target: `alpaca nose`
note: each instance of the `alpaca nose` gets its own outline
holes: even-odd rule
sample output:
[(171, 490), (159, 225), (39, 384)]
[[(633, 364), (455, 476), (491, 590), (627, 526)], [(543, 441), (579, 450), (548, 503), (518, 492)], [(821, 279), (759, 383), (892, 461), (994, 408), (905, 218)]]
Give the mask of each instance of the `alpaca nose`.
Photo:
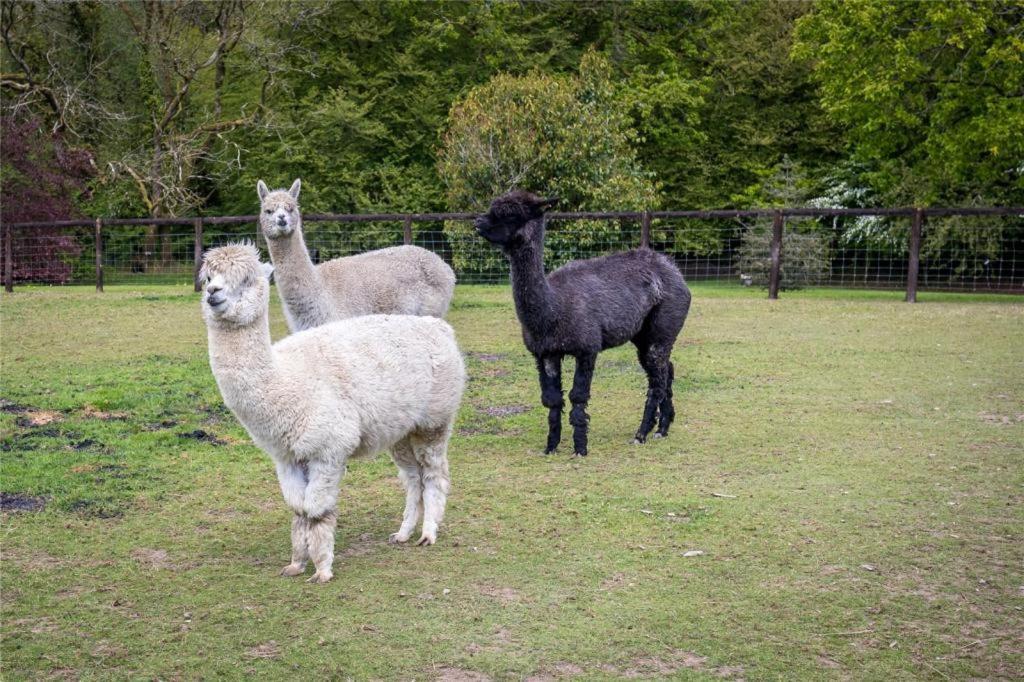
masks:
[(208, 294), (212, 296), (218, 292), (223, 288), (219, 285), (210, 283), (206, 289)]

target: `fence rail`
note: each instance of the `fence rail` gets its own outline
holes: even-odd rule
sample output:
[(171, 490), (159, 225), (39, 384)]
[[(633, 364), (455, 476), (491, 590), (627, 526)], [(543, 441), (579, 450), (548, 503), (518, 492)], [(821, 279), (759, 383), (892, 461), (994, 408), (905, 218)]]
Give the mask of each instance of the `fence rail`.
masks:
[[(818, 208), (778, 208), (664, 211), (550, 212), (547, 219), (564, 225), (565, 234), (549, 240), (550, 260), (559, 262), (637, 246), (649, 246), (673, 254), (686, 276), (696, 279), (730, 279), (766, 285), (770, 299), (794, 281), (852, 286), (906, 287), (906, 301), (915, 302), (919, 286), (1024, 292), (1024, 207)], [(164, 218), (103, 218), (2, 224), (3, 282), (8, 293), (14, 289), (16, 261), (42, 258), (38, 244), (47, 230), (74, 231), (62, 238), (78, 273), (60, 281), (81, 281), (90, 245), (96, 289), (103, 291), (106, 265), (116, 279), (129, 274), (162, 274), (196, 282), (205, 242), (219, 242), (238, 235), (217, 230), (258, 223), (258, 215)], [(502, 264), (492, 249), (469, 231), (429, 230), (416, 234), (414, 224), (463, 224), (477, 217), (472, 213), (401, 213), (345, 214), (319, 213), (303, 215), (304, 224), (399, 223), (402, 231), (375, 228), (374, 237), (361, 240), (341, 230), (307, 235), (307, 244), (316, 257), (332, 258), (356, 250), (400, 243), (417, 243), (438, 253), (454, 266), (462, 281), (493, 281), (502, 277)], [(969, 244), (958, 250), (929, 241), (925, 219), (950, 217), (1013, 220), (1013, 228), (986, 235), (985, 248)], [(786, 229), (786, 224), (822, 218), (845, 219), (881, 218), (893, 223), (885, 241), (868, 246), (853, 245), (841, 229), (820, 229), (813, 235)], [(117, 228), (190, 226), (189, 232), (161, 233), (165, 246), (159, 267), (149, 267), (154, 254), (122, 241), (115, 259), (105, 249), (105, 243), (119, 235)], [(708, 227), (697, 228), (694, 221), (717, 222), (711, 247), (707, 246)], [(898, 225), (901, 218), (911, 219), (905, 234)], [(921, 249), (931, 247), (924, 262)], [(755, 220), (755, 225), (742, 224), (743, 220)]]

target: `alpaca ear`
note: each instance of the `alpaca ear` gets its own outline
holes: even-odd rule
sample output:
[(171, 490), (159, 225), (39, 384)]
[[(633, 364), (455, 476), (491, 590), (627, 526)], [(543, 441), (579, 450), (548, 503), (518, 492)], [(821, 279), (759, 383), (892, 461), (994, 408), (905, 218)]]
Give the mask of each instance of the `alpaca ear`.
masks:
[(543, 211), (554, 206), (560, 202), (560, 197), (556, 196), (541, 200), (536, 206)]
[(257, 191), (260, 202), (264, 199), (269, 192), (269, 189), (266, 184), (262, 180), (258, 180), (257, 185)]
[(288, 190), (293, 199), (297, 200), (298, 198), (301, 186), (301, 179), (296, 179)]
[(260, 264), (263, 276), (269, 280), (274, 272), (274, 266), (270, 263), (260, 262)]

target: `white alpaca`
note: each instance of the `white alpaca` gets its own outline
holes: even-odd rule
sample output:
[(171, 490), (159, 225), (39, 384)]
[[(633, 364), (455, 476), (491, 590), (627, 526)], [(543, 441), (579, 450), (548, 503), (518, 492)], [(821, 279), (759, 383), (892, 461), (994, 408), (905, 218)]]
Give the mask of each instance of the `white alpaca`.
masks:
[(285, 575), (300, 575), (311, 557), (316, 570), (310, 581), (325, 582), (331, 578), (338, 488), (349, 457), (371, 454), (390, 447), (406, 490), (406, 504), (401, 528), (389, 538), (394, 542), (406, 542), (423, 516), (421, 544), (434, 544), (443, 517), (449, 485), (447, 446), (464, 386), (465, 368), (450, 325), (432, 317), (371, 315), (329, 324), (294, 334), (271, 346), (268, 316), (269, 266), (261, 263), (252, 244), (234, 244), (207, 251), (201, 273), (204, 283), (202, 310), (207, 325), (211, 368), (225, 402), (259, 446), (273, 458), (284, 499), (293, 512), (291, 563), (281, 572)]
[(410, 245), (387, 248), (332, 260), (316, 265), (312, 263), (303, 237), (301, 216), (297, 202), (301, 184), (297, 178), (289, 190), (270, 191), (262, 179), (256, 184), (261, 203), (260, 224), (275, 268), (274, 275), (289, 327), (293, 332), (311, 328), (333, 321), (370, 314), (397, 314), (445, 317), (454, 291), (455, 275), (451, 268), (438, 256), (425, 249)]

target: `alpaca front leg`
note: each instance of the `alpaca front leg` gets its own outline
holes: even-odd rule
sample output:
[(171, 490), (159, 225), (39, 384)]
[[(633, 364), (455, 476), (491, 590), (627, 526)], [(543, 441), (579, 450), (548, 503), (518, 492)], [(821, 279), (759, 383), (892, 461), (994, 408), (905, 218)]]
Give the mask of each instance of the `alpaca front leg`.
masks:
[(543, 405), (549, 409), (548, 418), (548, 436), (544, 454), (551, 454), (557, 449), (561, 438), (561, 419), (564, 403), (562, 391), (561, 365), (562, 357), (554, 355), (536, 356), (542, 394), (541, 399)]
[(591, 385), (596, 358), (596, 354), (589, 354), (577, 356), (573, 387), (569, 395), (572, 406), (569, 421), (574, 427), (573, 433), (574, 451), (575, 456), (586, 456), (588, 452), (588, 427), (589, 417), (586, 412), (586, 408), (589, 401)]
[(406, 503), (400, 530), (389, 537), (389, 543), (404, 543), (410, 538), (423, 513), (423, 493), (421, 472), (412, 447), (408, 439), (404, 439), (395, 445), (392, 451), (392, 456), (399, 470), (399, 476), (404, 486), (406, 493)]
[(294, 512), (298, 514), (304, 513), (304, 503), (307, 485), (309, 481), (307, 463), (279, 460), (276, 463), (276, 470), (282, 494), (287, 505)]
[(309, 519), (308, 543), (310, 556), (316, 569), (314, 574), (306, 582), (319, 583), (327, 583), (333, 576), (333, 568), (335, 532), (337, 521), (336, 513), (332, 510), (321, 517)]
[(281, 575), (290, 577), (300, 575), (304, 572), (309, 556), (309, 522), (307, 517), (301, 514), (294, 514), (291, 529), (291, 563), (281, 570)]
[(332, 569), (334, 554), (334, 533), (336, 526), (336, 509), (339, 483), (345, 469), (344, 460), (339, 461), (327, 458), (323, 459), (317, 458), (308, 463), (309, 479), (304, 502), (304, 511), (309, 523), (308, 538), (309, 554), (317, 570), (308, 582), (323, 583), (329, 581), (333, 575)]

